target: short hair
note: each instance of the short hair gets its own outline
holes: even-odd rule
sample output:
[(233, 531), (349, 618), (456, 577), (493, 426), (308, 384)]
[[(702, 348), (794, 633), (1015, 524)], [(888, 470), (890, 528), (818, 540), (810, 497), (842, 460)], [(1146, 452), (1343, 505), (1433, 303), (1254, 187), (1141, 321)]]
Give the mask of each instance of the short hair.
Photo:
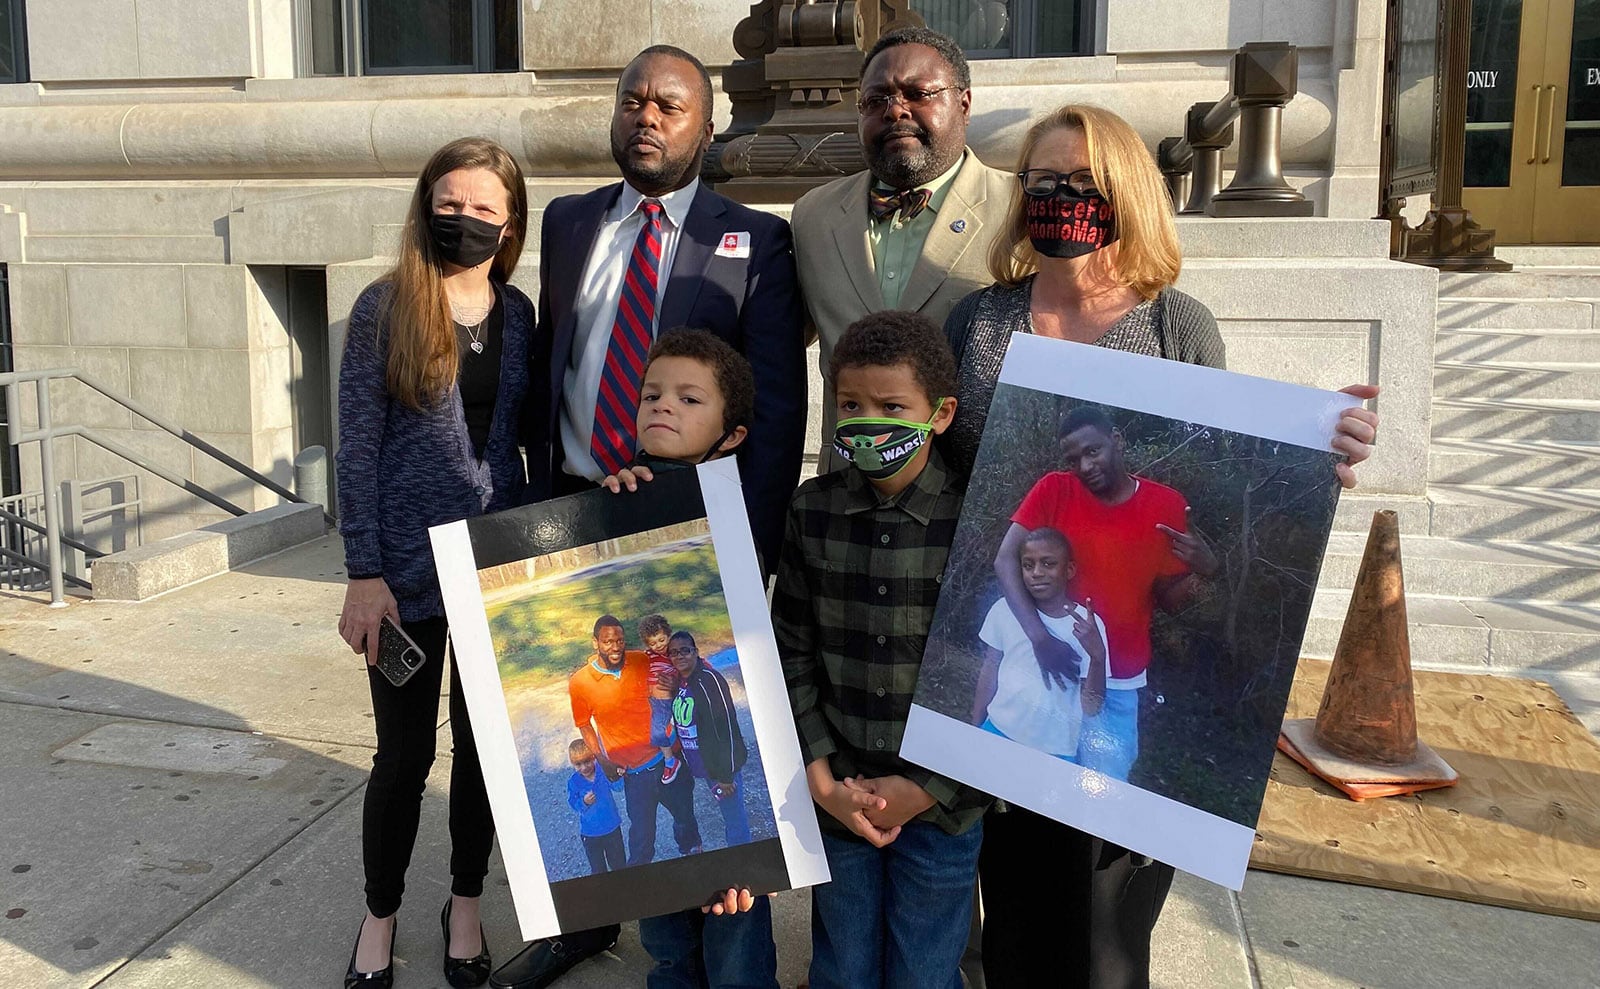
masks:
[(859, 78), (864, 78), (867, 68), (880, 53), (890, 48), (907, 44), (919, 44), (934, 49), (953, 70), (956, 85), (963, 90), (971, 89), (970, 68), (964, 51), (956, 41), (948, 36), (925, 27), (906, 27), (891, 31), (881, 36), (868, 52), (863, 62)]
[(638, 624), (638, 632), (642, 640), (660, 633), (671, 633), (672, 629), (667, 619), (659, 614), (651, 614), (641, 619)]
[[(1025, 134), (1017, 159), (1018, 170), (1027, 169), (1037, 144), (1051, 131), (1063, 128), (1076, 129), (1082, 134), (1096, 188), (1112, 206), (1118, 246), (1115, 275), (1118, 282), (1149, 299), (1176, 281), (1182, 265), (1171, 195), (1150, 151), (1136, 130), (1116, 113), (1093, 105), (1067, 104), (1039, 119)], [(1039, 269), (1039, 256), (1028, 237), (1026, 199), (1019, 180), (1013, 187), (1009, 216), (992, 240), (987, 261), (990, 273), (1001, 284), (1014, 287)]]
[(1080, 405), (1072, 408), (1061, 418), (1057, 434), (1057, 439), (1064, 439), (1072, 433), (1086, 427), (1093, 427), (1099, 429), (1109, 438), (1116, 434), (1116, 426), (1104, 410), (1098, 407), (1089, 405)]
[(1070, 541), (1060, 530), (1049, 526), (1044, 526), (1027, 532), (1024, 541), (1024, 545), (1034, 543), (1053, 543), (1061, 548), (1065, 557), (1070, 562), (1073, 558), (1073, 551)]
[(692, 634), (687, 630), (678, 630), (672, 634), (669, 640), (669, 649), (673, 642), (680, 640), (685, 640), (698, 651), (698, 646)]
[(687, 327), (678, 327), (660, 335), (649, 351), (648, 363), (663, 357), (679, 357), (696, 361), (709, 368), (723, 401), (723, 429), (729, 432), (738, 426), (750, 426), (753, 418), (755, 387), (753, 372), (748, 360), (724, 340), (707, 330)]
[(568, 747), (569, 759), (575, 760), (581, 756), (594, 756), (587, 743), (582, 737), (571, 740)]
[(917, 312), (885, 310), (868, 314), (850, 325), (835, 345), (829, 360), (828, 379), (830, 386), (836, 387), (839, 373), (845, 368), (908, 365), (932, 404), (956, 394), (956, 367), (949, 343), (942, 330), (927, 317)]
[(713, 85), (709, 72), (701, 60), (691, 53), (676, 46), (665, 44), (656, 44), (643, 49), (630, 61), (629, 66), (643, 58), (651, 56), (664, 56), (674, 58), (690, 64), (696, 71), (701, 81), (702, 95), (702, 110), (706, 120), (710, 121), (713, 115), (714, 97)]
[(609, 627), (615, 627), (619, 629), (623, 629), (622, 623), (614, 616), (606, 613), (595, 622), (593, 630), (593, 637), (597, 639), (600, 631), (604, 628)]

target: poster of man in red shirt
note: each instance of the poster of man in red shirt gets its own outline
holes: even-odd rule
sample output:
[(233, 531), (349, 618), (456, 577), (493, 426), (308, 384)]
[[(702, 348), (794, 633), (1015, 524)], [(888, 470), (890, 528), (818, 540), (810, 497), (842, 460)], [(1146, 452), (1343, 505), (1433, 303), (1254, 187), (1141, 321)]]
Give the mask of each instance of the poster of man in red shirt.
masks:
[(907, 758), (1018, 805), (1225, 885), (1241, 883), (1338, 498), (1337, 453), (1329, 446), (1344, 399), (1332, 393), (1181, 363), (1019, 335), (1011, 344), (986, 418), (901, 749)]

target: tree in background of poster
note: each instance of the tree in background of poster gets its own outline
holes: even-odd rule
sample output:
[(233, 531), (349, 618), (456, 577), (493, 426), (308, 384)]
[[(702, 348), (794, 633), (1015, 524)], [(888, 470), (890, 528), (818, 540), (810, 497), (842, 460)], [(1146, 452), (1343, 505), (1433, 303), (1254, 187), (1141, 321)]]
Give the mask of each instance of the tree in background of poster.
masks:
[[(1346, 396), (1211, 369), (1028, 336), (1016, 336), (1008, 353), (977, 457), (902, 748), (907, 758), (1011, 801), (1236, 889), (1242, 878), (1338, 495), (1329, 441)], [(1016, 566), (1053, 636), (1071, 644), (1078, 664), (1063, 677), (1040, 668), (996, 577), (1000, 565)], [(1013, 565), (1000, 550), (1014, 519), (1033, 532)], [(1096, 638), (1103, 644), (1104, 700), (1089, 677)], [(1053, 552), (1057, 576), (1044, 572)], [(1062, 587), (1050, 606), (1052, 580)]]
[(527, 939), (697, 906), (732, 886), (760, 893), (813, 884), (827, 877), (734, 463), (728, 460), (662, 476), (631, 494), (599, 490), (434, 529), (435, 550), (457, 659), (522, 930)]

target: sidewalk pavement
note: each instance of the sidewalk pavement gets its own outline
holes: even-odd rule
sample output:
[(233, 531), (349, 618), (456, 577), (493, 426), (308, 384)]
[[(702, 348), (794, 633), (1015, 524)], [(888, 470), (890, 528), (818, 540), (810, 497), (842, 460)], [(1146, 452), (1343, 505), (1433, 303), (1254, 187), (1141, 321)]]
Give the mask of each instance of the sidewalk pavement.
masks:
[[(344, 589), (338, 541), (333, 537), (139, 605), (80, 600), (53, 610), (31, 595), (0, 598), (0, 987), (188, 987), (333, 986), (341, 979), (362, 909), (359, 843), (361, 796), (374, 742), (364, 671), (333, 631)], [(1342, 989), (1349, 987), (1600, 987), (1600, 924), (1348, 885), (1253, 872), (1239, 895), (1181, 874), (1157, 931), (1154, 982), (1163, 987)], [(397, 987), (442, 986), (442, 942), (435, 918), (449, 891), (444, 789), (449, 767), (448, 734), (442, 733), (397, 938)], [(631, 924), (615, 951), (576, 969), (561, 985), (579, 989), (643, 984), (648, 962)], [(808, 961), (809, 896), (797, 891), (775, 901), (781, 984), (796, 986)], [(519, 941), (502, 867), (496, 857), (484, 901), (488, 939), (498, 961), (511, 957)], [(1600, 691), (1575, 680), (1568, 695), (1594, 731)]]

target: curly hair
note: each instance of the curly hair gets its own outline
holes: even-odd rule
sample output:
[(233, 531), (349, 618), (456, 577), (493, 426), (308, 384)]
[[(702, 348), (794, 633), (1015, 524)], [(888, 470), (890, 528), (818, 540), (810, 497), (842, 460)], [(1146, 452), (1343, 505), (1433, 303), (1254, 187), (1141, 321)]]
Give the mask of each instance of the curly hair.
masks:
[(731, 430), (738, 426), (750, 426), (753, 415), (755, 387), (752, 368), (746, 358), (726, 342), (707, 330), (680, 326), (660, 335), (649, 352), (646, 372), (648, 376), (648, 363), (663, 357), (682, 357), (698, 362), (711, 370), (718, 390), (722, 393), (724, 430)]
[(829, 360), (828, 375), (830, 387), (837, 387), (838, 374), (844, 368), (908, 365), (932, 404), (956, 394), (956, 367), (949, 343), (942, 330), (923, 314), (906, 311), (886, 310), (869, 314), (851, 324), (834, 347)]
[(959, 44), (949, 37), (925, 27), (906, 27), (891, 31), (881, 36), (868, 52), (862, 63), (860, 76), (864, 77), (867, 68), (878, 54), (890, 48), (906, 44), (919, 44), (934, 49), (950, 66), (954, 74), (956, 85), (963, 90), (971, 89), (970, 68), (965, 54)]
[(665, 617), (659, 614), (651, 614), (641, 619), (638, 624), (638, 633), (642, 641), (660, 632), (670, 634), (672, 630), (669, 622)]

